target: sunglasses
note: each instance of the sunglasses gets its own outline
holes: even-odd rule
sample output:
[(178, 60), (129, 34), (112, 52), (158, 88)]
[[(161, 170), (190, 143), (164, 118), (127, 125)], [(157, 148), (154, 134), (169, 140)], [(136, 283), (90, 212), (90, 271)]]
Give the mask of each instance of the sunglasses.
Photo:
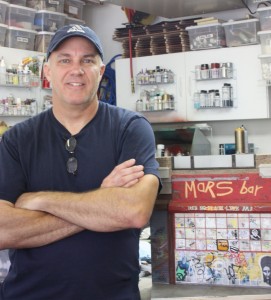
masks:
[(78, 166), (78, 163), (76, 157), (75, 158), (74, 153), (77, 143), (75, 137), (71, 136), (66, 142), (65, 147), (68, 152), (72, 155), (68, 160), (66, 164), (67, 170), (67, 172), (71, 174), (76, 175)]

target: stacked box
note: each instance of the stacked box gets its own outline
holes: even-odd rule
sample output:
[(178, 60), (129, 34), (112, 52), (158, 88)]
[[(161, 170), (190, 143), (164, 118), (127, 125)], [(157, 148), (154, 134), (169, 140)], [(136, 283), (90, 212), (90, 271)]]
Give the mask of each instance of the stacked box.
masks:
[(222, 25), (218, 23), (214, 23), (216, 24), (213, 24), (193, 26), (186, 27), (187, 32), (188, 31), (190, 43), (190, 49), (193, 50), (198, 50), (216, 48), (225, 47), (226, 45), (225, 34), (224, 29)]
[(20, 6), (24, 6), (25, 8), (26, 4), (26, 0), (9, 0), (9, 3), (12, 4), (19, 5)]
[(6, 30), (7, 31), (8, 26), (4, 24), (0, 24), (0, 46), (3, 47), (5, 46)]
[(34, 43), (37, 32), (33, 30), (30, 30), (21, 28), (13, 27), (9, 27), (7, 30), (5, 45), (7, 47), (33, 51), (34, 49)]
[(64, 11), (67, 15), (73, 18), (82, 19), (83, 11), (83, 7), (85, 4), (83, 1), (79, 0), (65, 0)]
[(66, 14), (62, 13), (53, 12), (45, 10), (41, 10), (36, 12), (35, 17), (34, 24), (36, 28), (37, 31), (41, 31), (54, 32), (61, 27), (64, 26), (65, 22)]
[(34, 50), (39, 52), (43, 52), (46, 53), (47, 49), (52, 38), (54, 34), (53, 32), (49, 32), (41, 31), (40, 33), (39, 31), (35, 38)]
[(34, 9), (17, 5), (10, 4), (8, 7), (6, 18), (6, 22), (5, 23), (9, 26), (27, 29), (32, 30), (34, 21), (35, 15), (36, 10)]
[(49, 11), (63, 13), (64, 11), (64, 0), (27, 0), (26, 2), (26, 6), (38, 10), (47, 10)]
[(6, 14), (9, 4), (6, 2), (0, 0), (0, 22), (1, 24), (5, 23), (6, 18)]
[(236, 21), (231, 22), (227, 22), (222, 24), (225, 30), (226, 40), (226, 45), (229, 47), (240, 46), (252, 44), (258, 44), (259, 42), (259, 37), (257, 34), (260, 28), (260, 24), (258, 19), (250, 19), (246, 20)]
[(271, 7), (269, 6), (267, 7), (261, 7), (257, 9), (257, 11), (259, 15), (261, 30), (271, 30)]

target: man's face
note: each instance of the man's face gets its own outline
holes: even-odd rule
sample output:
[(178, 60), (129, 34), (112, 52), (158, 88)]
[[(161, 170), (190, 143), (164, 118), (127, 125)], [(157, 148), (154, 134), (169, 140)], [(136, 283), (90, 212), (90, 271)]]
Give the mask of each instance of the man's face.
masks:
[(49, 61), (44, 67), (44, 71), (46, 78), (50, 81), (53, 88), (53, 105), (67, 105), (71, 106), (78, 105), (87, 105), (97, 99), (97, 90), (105, 68), (104, 64), (102, 64), (100, 56), (97, 53), (95, 46), (86, 39), (81, 37), (72, 37), (64, 41), (50, 56)]
[(263, 269), (263, 273), (266, 279), (269, 279), (270, 277), (271, 271), (269, 266), (265, 266)]

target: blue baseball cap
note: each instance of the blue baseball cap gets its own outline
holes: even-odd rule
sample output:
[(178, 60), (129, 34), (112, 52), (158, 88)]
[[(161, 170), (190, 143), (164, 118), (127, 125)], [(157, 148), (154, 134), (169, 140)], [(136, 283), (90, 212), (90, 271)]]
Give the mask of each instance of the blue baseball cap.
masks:
[(62, 27), (56, 31), (49, 44), (47, 51), (47, 61), (48, 59), (51, 54), (62, 42), (68, 38), (73, 37), (77, 37), (77, 36), (86, 38), (88, 40), (92, 43), (93, 43), (97, 50), (102, 60), (103, 60), (103, 51), (100, 40), (96, 34), (93, 30), (86, 26), (79, 25), (75, 24), (70, 24), (72, 25), (67, 25)]

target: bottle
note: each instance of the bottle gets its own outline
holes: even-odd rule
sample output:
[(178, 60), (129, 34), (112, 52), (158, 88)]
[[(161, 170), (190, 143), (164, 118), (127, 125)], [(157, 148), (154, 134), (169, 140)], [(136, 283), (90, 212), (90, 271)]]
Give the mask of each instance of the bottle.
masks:
[(195, 80), (200, 80), (201, 78), (201, 66), (200, 65), (196, 65), (195, 68)]
[(23, 70), (23, 85), (25, 86), (29, 86), (30, 84), (30, 73), (28, 65), (26, 65)]
[(201, 78), (204, 79), (209, 79), (210, 77), (209, 69), (209, 65), (207, 64), (201, 64)]
[(200, 107), (200, 92), (198, 91), (194, 93), (194, 100), (193, 98), (194, 102), (194, 107), (195, 109), (199, 109)]
[(243, 130), (242, 135), (243, 135), (242, 139), (243, 137), (244, 149), (244, 153), (247, 153), (245, 154), (249, 153), (248, 137), (248, 132), (244, 125), (241, 126), (241, 127)]
[(227, 83), (224, 83), (224, 84), (222, 88), (222, 107), (231, 107), (231, 84)]
[(162, 75), (162, 79), (163, 83), (168, 83), (169, 82), (168, 73), (168, 72), (165, 68), (164, 71)]
[(17, 73), (18, 75), (18, 81), (20, 86), (24, 85), (23, 84), (23, 65), (21, 64), (19, 64)]
[(0, 62), (0, 84), (6, 84), (6, 67), (3, 55)]
[(220, 66), (220, 78), (227, 78), (227, 67), (226, 63), (221, 63)]
[(235, 140), (236, 154), (240, 154), (247, 153), (249, 152), (248, 141), (248, 133), (246, 128), (245, 128), (243, 124), (242, 126), (235, 129)]
[(206, 107), (207, 103), (207, 99), (208, 95), (207, 94), (207, 90), (201, 90), (200, 95), (200, 108)]
[(219, 77), (219, 63), (211, 63), (211, 70), (210, 74), (211, 72), (210, 76), (211, 75), (210, 77), (214, 79), (220, 78)]
[(227, 74), (227, 78), (233, 78), (233, 64), (231, 62), (227, 62), (226, 65)]
[(156, 66), (155, 75), (155, 82), (159, 84), (160, 83), (162, 82), (162, 78), (161, 71), (159, 66)]

